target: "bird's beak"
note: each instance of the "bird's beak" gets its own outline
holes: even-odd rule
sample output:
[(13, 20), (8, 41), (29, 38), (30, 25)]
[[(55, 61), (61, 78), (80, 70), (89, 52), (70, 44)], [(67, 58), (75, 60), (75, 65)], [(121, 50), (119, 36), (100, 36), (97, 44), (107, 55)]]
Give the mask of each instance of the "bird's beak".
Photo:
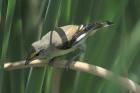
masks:
[(30, 52), (26, 59), (25, 64), (26, 65), (28, 65), (30, 62), (31, 61), (34, 59), (35, 55), (36, 54), (32, 52), (31, 54)]
[(30, 60), (28, 59), (25, 60), (25, 65), (28, 65), (30, 62)]

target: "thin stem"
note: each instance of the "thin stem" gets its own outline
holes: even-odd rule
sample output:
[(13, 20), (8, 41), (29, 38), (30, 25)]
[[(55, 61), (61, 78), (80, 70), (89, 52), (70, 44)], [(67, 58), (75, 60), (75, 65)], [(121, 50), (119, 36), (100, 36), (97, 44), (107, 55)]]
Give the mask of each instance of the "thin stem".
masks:
[[(121, 85), (126, 88), (134, 92), (135, 93), (140, 93), (140, 86), (133, 81), (129, 79), (126, 77), (124, 77), (118, 76), (112, 73), (111, 71), (107, 70), (104, 68), (97, 66), (88, 64), (88, 63), (77, 61), (73, 61), (72, 63), (71, 61), (70, 68), (70, 69), (78, 71), (81, 71), (86, 72), (91, 74), (96, 75), (103, 78), (111, 81)], [(28, 65), (23, 65), (26, 63), (24, 63), (25, 61), (12, 62), (6, 63), (4, 65), (4, 69), (7, 70), (12, 70), (24, 68), (31, 67), (40, 67), (48, 65), (47, 61), (46, 63), (45, 60), (35, 60), (33, 61)], [(61, 60), (57, 59), (53, 62), (52, 66), (56, 68), (65, 68), (65, 65), (68, 60)]]

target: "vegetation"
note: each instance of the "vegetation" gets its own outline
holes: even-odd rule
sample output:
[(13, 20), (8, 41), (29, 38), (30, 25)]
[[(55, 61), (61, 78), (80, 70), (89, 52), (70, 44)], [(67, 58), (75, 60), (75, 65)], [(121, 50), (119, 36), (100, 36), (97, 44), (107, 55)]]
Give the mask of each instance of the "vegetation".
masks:
[(29, 48), (32, 42), (37, 40), (41, 38), (45, 34), (49, 31), (53, 29), (57, 26), (61, 26), (71, 24), (82, 24), (91, 23), (95, 21), (108, 20), (114, 22), (114, 24), (111, 28), (103, 29), (92, 36), (85, 41), (84, 45), (86, 48), (86, 52), (82, 54), (80, 60), (84, 60), (86, 62), (103, 67), (112, 71), (117, 75), (125, 76), (138, 83), (140, 83), (140, 62), (139, 64), (140, 56), (140, 18), (140, 0), (0, 0), (0, 93), (128, 93), (129, 91), (125, 88), (120, 86), (113, 82), (108, 80), (82, 72), (75, 71), (71, 70), (67, 71), (63, 69), (58, 69), (50, 67), (49, 68), (43, 67), (39, 68), (17, 69), (19, 70), (5, 71), (3, 68), (4, 63), (8, 62), (12, 62), (20, 60), (25, 60), (27, 53), (28, 55)]

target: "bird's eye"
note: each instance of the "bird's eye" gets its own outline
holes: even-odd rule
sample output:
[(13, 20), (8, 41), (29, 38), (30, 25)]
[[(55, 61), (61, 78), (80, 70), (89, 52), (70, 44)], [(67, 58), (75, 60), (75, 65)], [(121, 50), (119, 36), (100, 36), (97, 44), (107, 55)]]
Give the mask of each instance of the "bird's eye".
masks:
[(39, 56), (39, 53), (36, 53), (35, 56)]

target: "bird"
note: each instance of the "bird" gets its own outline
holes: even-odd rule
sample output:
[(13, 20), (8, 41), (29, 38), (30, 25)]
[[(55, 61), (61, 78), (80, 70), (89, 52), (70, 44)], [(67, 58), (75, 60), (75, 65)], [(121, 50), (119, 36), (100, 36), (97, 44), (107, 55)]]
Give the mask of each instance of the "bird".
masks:
[(64, 55), (74, 51), (80, 47), (82, 43), (83, 40), (91, 36), (97, 31), (103, 28), (111, 26), (114, 23), (110, 21), (97, 21), (92, 23), (87, 24), (75, 25), (68, 25), (60, 27), (55, 27), (54, 30), (50, 31), (46, 34), (39, 40), (32, 43), (31, 48), (31, 50), (28, 55), (25, 61), (25, 65), (27, 65), (32, 61), (36, 59), (46, 59), (46, 60), (51, 62), (50, 60), (56, 57)]

